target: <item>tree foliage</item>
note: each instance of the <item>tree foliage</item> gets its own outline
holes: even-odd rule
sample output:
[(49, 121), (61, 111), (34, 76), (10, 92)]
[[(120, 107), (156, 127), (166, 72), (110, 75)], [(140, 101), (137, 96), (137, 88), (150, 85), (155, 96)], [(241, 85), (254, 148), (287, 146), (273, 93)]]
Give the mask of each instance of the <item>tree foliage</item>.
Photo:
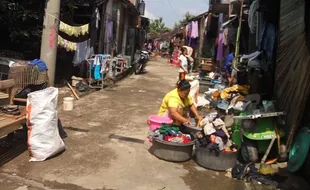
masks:
[(188, 12), (186, 13), (185, 14), (181, 20), (176, 23), (175, 22), (174, 28), (175, 28), (186, 25), (188, 22), (190, 20), (195, 17), (197, 16), (191, 14)]
[(150, 32), (148, 33), (152, 36), (155, 36), (160, 34), (166, 32), (170, 31), (171, 29), (167, 27), (163, 21), (163, 19), (161, 16), (159, 19), (155, 19), (151, 21), (149, 28)]

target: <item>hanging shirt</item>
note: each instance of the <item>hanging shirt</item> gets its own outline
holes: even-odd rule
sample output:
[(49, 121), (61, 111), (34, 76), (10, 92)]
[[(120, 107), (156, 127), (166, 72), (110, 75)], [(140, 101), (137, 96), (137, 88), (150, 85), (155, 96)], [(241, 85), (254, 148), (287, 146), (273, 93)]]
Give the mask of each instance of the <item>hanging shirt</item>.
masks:
[[(184, 55), (180, 55), (179, 57), (179, 61), (181, 61), (181, 64), (186, 70), (188, 66), (188, 62), (187, 59)], [(185, 72), (181, 67), (179, 70), (180, 74), (181, 73)]]

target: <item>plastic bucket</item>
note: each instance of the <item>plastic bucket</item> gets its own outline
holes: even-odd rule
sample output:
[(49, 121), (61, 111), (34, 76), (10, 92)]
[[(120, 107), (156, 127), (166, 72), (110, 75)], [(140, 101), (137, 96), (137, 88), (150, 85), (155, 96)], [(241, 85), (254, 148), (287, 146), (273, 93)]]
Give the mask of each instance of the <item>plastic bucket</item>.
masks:
[(74, 98), (72, 97), (65, 97), (63, 100), (63, 110), (66, 111), (72, 111), (74, 106), (73, 104), (74, 100)]
[(168, 124), (172, 124), (173, 122), (173, 120), (168, 117), (159, 116), (155, 115), (151, 116), (148, 119), (148, 123), (151, 131), (155, 131), (156, 129), (160, 128), (162, 123)]

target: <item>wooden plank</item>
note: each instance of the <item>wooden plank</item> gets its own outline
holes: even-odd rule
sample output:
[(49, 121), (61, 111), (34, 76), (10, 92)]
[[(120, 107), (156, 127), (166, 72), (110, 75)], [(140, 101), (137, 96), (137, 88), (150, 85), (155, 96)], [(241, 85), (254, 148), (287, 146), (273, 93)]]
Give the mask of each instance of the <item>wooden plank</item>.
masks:
[(75, 91), (71, 85), (66, 81), (67, 84), (73, 94), (78, 101), (80, 98)]
[(15, 84), (15, 80), (13, 79), (8, 79), (10, 80), (6, 80), (0, 81), (0, 90), (5, 90), (9, 88), (12, 88)]
[(0, 137), (2, 137), (6, 135), (15, 131), (21, 127), (24, 122), (26, 122), (26, 117), (21, 117), (23, 118), (20, 118), (16, 120), (11, 119), (7, 119), (1, 122), (0, 123)]
[(13, 101), (19, 102), (23, 102), (26, 103), (27, 101), (27, 99), (19, 98), (13, 98)]

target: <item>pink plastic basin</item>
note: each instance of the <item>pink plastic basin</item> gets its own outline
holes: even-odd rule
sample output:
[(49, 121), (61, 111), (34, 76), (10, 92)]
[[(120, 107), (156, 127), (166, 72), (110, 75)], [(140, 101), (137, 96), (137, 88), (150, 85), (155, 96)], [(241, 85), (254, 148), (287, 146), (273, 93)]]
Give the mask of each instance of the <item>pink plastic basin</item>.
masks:
[(162, 126), (160, 125), (164, 123), (167, 124), (172, 124), (173, 122), (173, 120), (168, 117), (159, 116), (155, 115), (151, 116), (150, 116), (148, 120), (148, 123), (151, 131), (154, 131)]

